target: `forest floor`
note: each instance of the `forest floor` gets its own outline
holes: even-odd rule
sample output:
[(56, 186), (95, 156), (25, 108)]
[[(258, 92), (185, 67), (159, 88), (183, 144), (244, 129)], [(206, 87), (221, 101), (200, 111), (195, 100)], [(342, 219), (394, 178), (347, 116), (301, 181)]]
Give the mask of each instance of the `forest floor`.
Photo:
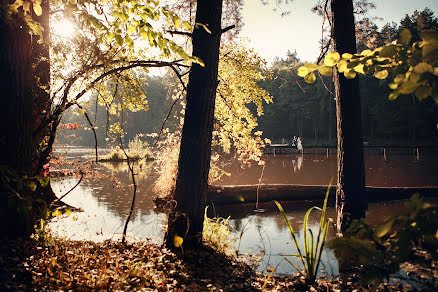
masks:
[[(127, 291), (139, 290), (144, 291), (260, 291), (268, 276), (255, 272), (253, 268), (244, 262), (214, 252), (208, 249), (196, 252), (185, 252), (179, 256), (159, 246), (145, 242), (135, 242), (124, 245), (119, 242), (109, 241), (99, 243), (50, 239), (42, 245), (32, 240), (11, 240), (3, 238), (0, 242), (0, 291), (76, 291), (103, 290), (112, 291), (116, 290)], [(361, 285), (358, 276), (353, 273), (348, 277), (339, 277), (328, 279), (319, 279), (316, 284), (310, 286), (305, 284), (304, 279), (298, 275), (270, 278), (265, 288), (266, 291), (369, 291), (368, 287)], [(381, 284), (376, 291), (415, 291), (411, 286)]]

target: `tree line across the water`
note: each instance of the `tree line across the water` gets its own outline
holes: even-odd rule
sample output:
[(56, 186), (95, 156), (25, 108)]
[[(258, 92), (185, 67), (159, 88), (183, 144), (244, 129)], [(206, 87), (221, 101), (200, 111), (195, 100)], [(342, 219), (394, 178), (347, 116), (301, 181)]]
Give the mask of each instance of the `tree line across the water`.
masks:
[[(259, 81), (259, 85), (273, 97), (273, 102), (264, 106), (264, 114), (258, 118), (258, 130), (263, 131), (263, 136), (274, 142), (291, 142), (293, 136), (302, 136), (305, 145), (336, 145), (336, 110), (332, 77), (322, 76), (313, 84), (304, 83), (297, 74), (298, 68), (303, 65), (296, 53), (290, 50), (285, 58), (276, 57), (269, 69), (273, 77)], [(364, 140), (370, 145), (428, 145), (437, 143), (437, 132), (436, 128), (438, 111), (434, 101), (430, 98), (420, 101), (413, 95), (403, 95), (394, 100), (386, 98), (391, 91), (388, 85), (391, 80), (381, 80), (368, 76), (360, 76), (360, 90), (362, 105), (362, 123)], [(137, 134), (158, 133), (173, 102), (169, 90), (175, 83), (175, 78), (170, 72), (163, 76), (147, 76), (142, 86), (148, 97), (148, 111), (124, 112), (125, 141), (133, 140)], [(430, 9), (426, 8), (422, 11), (416, 11), (411, 15), (407, 15), (397, 23), (387, 23), (380, 29), (367, 18), (359, 22), (357, 33), (357, 42), (358, 50), (373, 49), (398, 39), (403, 28), (408, 28), (412, 33), (412, 42), (420, 40), (421, 31), (438, 28), (438, 19)], [(116, 119), (109, 121), (105, 106), (98, 102), (99, 94), (93, 94), (85, 107), (93, 118), (97, 131), (99, 146), (109, 145), (106, 140), (110, 126)], [(73, 108), (65, 112), (63, 123), (78, 123), (88, 130), (81, 128), (75, 131), (75, 145), (94, 146), (94, 137), (84, 116), (74, 114), (78, 110)], [(164, 124), (172, 131), (176, 129), (182, 116), (180, 105), (172, 111), (171, 119)], [(60, 143), (67, 143), (65, 139), (60, 138)]]

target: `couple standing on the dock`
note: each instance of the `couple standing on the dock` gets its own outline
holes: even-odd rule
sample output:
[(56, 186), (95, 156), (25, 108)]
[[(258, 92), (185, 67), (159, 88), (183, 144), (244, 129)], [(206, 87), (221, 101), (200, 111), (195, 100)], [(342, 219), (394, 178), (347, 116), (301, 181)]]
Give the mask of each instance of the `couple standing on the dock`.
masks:
[(302, 141), (300, 137), (294, 136), (292, 143), (292, 146), (296, 146), (296, 149), (302, 153), (303, 151)]

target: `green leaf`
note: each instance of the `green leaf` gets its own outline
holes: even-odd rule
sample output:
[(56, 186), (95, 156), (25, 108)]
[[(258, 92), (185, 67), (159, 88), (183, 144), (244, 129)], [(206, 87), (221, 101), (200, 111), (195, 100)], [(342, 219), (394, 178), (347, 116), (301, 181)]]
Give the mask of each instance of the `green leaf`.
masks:
[(309, 69), (304, 66), (302, 66), (298, 68), (297, 75), (301, 77), (304, 77), (310, 72)]
[(372, 75), (378, 79), (381, 79), (382, 80), (387, 78), (389, 74), (387, 70), (380, 70), (382, 71), (377, 71)]
[(309, 72), (304, 78), (304, 80), (308, 83), (314, 83), (316, 81), (316, 77), (314, 73), (313, 72)]
[(409, 44), (410, 41), (412, 36), (410, 31), (406, 28), (403, 28), (403, 29), (400, 34), (399, 41), (401, 43), (406, 45)]
[(323, 65), (319, 67), (318, 70), (323, 76), (331, 76), (332, 74), (332, 68), (325, 65)]
[(37, 16), (41, 16), (42, 14), (42, 8), (40, 4), (41, 3), (34, 2), (33, 5), (33, 9), (35, 13)]
[(339, 61), (340, 59), (340, 54), (337, 52), (331, 52), (325, 57), (324, 62), (324, 64), (327, 66), (332, 67), (336, 65)]

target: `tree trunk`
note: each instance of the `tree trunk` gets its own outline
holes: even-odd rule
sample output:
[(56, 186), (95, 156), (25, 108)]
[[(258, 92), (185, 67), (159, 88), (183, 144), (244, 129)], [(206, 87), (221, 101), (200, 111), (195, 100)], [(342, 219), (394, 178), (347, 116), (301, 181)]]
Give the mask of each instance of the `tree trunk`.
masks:
[(207, 26), (211, 33), (207, 32), (203, 27), (199, 26), (194, 29), (192, 38), (193, 54), (203, 60), (205, 67), (193, 63), (190, 73), (187, 90), (187, 102), (178, 163), (178, 170), (174, 195), (176, 206), (169, 216), (168, 229), (165, 240), (167, 247), (174, 248), (174, 235), (184, 238), (183, 249), (194, 249), (202, 245), (203, 218), (210, 165), (211, 144), (216, 93), (221, 29), (222, 0), (197, 0), (196, 22)]
[[(367, 201), (365, 195), (365, 177), (363, 147), (361, 111), (361, 105), (359, 91), (359, 81), (357, 78), (353, 79), (347, 79), (335, 69), (334, 76), (336, 99), (337, 127), (338, 151), (338, 174), (336, 202), (337, 214), (337, 223), (338, 231), (344, 231), (352, 219), (364, 217), (367, 207)], [(334, 49), (342, 55), (344, 53), (356, 53), (355, 24), (354, 25), (353, 0), (331, 0), (332, 18), (332, 35), (334, 43)]]
[[(29, 231), (28, 228), (33, 228), (33, 223), (27, 218), (19, 215), (23, 202), (21, 198), (24, 194), (17, 195), (5, 186), (14, 183), (6, 179), (13, 177), (19, 178), (31, 174), (32, 150), (32, 74), (32, 61), (31, 52), (32, 42), (27, 26), (19, 16), (15, 15), (10, 19), (0, 18), (0, 88), (2, 96), (0, 107), (0, 164), (2, 168), (1, 177), (0, 196), (0, 224), (2, 232), (15, 234)], [(10, 169), (16, 174), (7, 174)]]
[[(33, 146), (34, 150), (37, 150), (46, 136), (50, 135), (50, 126), (47, 126), (41, 129), (38, 127), (49, 118), (51, 103), (49, 89), (50, 91), (50, 66), (49, 43), (50, 32), (49, 13), (50, 5), (48, 0), (42, 0), (41, 5), (43, 12), (41, 16), (33, 15), (33, 18), (41, 24), (44, 28), (42, 38), (38, 37), (33, 37), (32, 42), (32, 52), (33, 74), (34, 78), (33, 87), (33, 118), (34, 122), (33, 133)], [(43, 165), (48, 163), (49, 157), (41, 157), (42, 155), (41, 151), (33, 151), (33, 167), (32, 171), (34, 175), (39, 175), (43, 169)]]

